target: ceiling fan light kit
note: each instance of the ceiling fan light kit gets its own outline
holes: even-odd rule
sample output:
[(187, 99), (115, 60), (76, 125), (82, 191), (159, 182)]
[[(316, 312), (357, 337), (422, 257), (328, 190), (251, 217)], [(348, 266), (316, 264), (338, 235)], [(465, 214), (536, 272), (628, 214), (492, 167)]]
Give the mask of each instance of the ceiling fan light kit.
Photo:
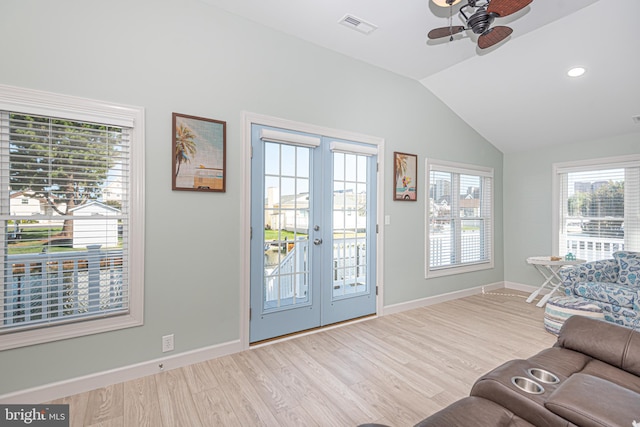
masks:
[(461, 0), (432, 0), (432, 2), (438, 6), (443, 7), (448, 7), (452, 6), (461, 2)]
[[(482, 50), (495, 45), (506, 39), (513, 31), (510, 27), (502, 26), (491, 26), (495, 18), (507, 16), (519, 11), (529, 5), (533, 0), (466, 0), (467, 4), (463, 5), (459, 10), (459, 14), (467, 26), (453, 26), (450, 19), (449, 26), (433, 29), (428, 34), (428, 39), (436, 39), (448, 36), (451, 42), (453, 39), (452, 35), (467, 30), (471, 30), (474, 34), (478, 34), (478, 47)], [(431, 0), (436, 4), (450, 7), (462, 0)]]

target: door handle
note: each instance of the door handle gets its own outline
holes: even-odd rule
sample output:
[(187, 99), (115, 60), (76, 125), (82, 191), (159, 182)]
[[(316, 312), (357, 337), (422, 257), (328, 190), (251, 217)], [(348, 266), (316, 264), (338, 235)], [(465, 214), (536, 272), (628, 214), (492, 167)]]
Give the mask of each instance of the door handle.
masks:
[(322, 244), (323, 240), (320, 238), (316, 238), (317, 239), (314, 239), (313, 243), (315, 244), (313, 245), (318, 245)]

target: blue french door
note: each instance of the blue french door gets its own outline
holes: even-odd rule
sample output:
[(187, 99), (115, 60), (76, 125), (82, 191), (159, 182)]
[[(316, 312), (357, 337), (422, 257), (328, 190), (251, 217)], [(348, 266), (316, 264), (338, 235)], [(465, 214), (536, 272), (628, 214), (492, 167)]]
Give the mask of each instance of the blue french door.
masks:
[(376, 147), (326, 137), (259, 125), (252, 125), (251, 233), (251, 296), (250, 343), (331, 324), (376, 312), (376, 284), (375, 271), (376, 249)]

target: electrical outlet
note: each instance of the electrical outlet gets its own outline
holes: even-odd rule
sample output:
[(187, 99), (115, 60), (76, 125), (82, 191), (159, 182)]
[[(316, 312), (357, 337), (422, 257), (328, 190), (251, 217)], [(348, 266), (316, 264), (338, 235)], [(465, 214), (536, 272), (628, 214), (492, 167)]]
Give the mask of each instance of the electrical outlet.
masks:
[(175, 335), (171, 334), (170, 335), (166, 335), (162, 337), (162, 352), (166, 352), (173, 351), (174, 349), (174, 336)]

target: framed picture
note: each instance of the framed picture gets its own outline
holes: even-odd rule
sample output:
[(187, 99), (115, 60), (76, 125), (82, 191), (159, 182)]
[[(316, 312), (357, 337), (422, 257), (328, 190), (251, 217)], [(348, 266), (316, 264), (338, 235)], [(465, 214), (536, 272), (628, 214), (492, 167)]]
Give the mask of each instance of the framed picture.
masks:
[(394, 195), (393, 200), (406, 201), (417, 201), (417, 155), (397, 152), (394, 152), (394, 183), (393, 187)]
[(219, 192), (226, 192), (226, 122), (205, 118), (173, 113), (172, 118), (173, 122), (172, 129), (173, 134), (172, 143), (172, 190)]

